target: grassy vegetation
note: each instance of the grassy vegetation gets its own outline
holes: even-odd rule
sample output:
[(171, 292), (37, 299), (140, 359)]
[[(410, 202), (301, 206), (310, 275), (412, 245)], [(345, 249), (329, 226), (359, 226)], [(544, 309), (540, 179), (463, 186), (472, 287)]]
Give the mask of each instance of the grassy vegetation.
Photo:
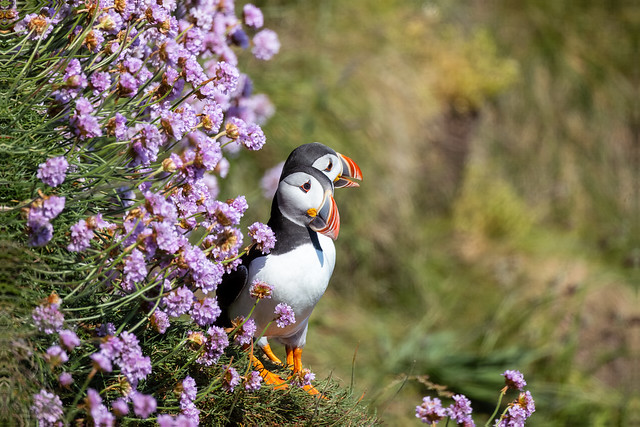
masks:
[(339, 259), (331, 287), (313, 314), (304, 361), (321, 378), (329, 375), (365, 394), (364, 400), (381, 420), (393, 426), (416, 421), (412, 411), (429, 388), (421, 376), (473, 399), (478, 422), (493, 410), (505, 369), (520, 369), (529, 382), (538, 407), (530, 425), (630, 425), (639, 420), (632, 415), (640, 403), (635, 385), (640, 381), (632, 366), (638, 330), (637, 294), (640, 275), (640, 154), (631, 27), (638, 8), (622, 2), (600, 5), (533, 1), (460, 4), (403, 1), (356, 2), (267, 1), (260, 4), (278, 30), (283, 46), (278, 58), (254, 74), (257, 89), (270, 95), (278, 112), (264, 128), (270, 142), (261, 153), (238, 163), (224, 189), (229, 195), (246, 194), (256, 219), (265, 219), (270, 205), (254, 187), (262, 172), (282, 159), (298, 144), (319, 140), (357, 160), (366, 178), (360, 189), (340, 191), (337, 197), (343, 224), (337, 244)]

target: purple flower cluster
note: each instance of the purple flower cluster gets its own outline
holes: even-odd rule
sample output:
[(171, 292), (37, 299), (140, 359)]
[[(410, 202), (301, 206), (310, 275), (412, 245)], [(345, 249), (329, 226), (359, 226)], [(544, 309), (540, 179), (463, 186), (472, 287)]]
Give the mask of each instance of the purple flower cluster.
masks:
[(265, 298), (270, 300), (272, 292), (272, 286), (263, 281), (257, 279), (252, 282), (250, 289), (250, 295), (252, 298), (261, 299)]
[(180, 401), (181, 415), (198, 426), (199, 422), (199, 418), (200, 410), (196, 406), (194, 402), (197, 395), (197, 389), (195, 381), (192, 377), (188, 376), (182, 381), (182, 391), (180, 395)]
[(65, 157), (61, 156), (48, 159), (45, 163), (40, 164), (38, 169), (37, 176), (42, 182), (52, 187), (56, 187), (64, 182), (69, 165), (69, 164)]
[(262, 148), (266, 141), (266, 138), (260, 126), (256, 124), (249, 124), (237, 117), (231, 117), (227, 123), (227, 136), (235, 140), (236, 140), (250, 150), (258, 150)]
[(58, 303), (46, 303), (35, 308), (32, 313), (32, 318), (36, 327), (38, 330), (47, 334), (52, 334), (61, 330), (64, 322), (64, 315), (60, 312)]
[(86, 400), (89, 414), (95, 426), (111, 426), (115, 425), (115, 417), (102, 402), (100, 394), (95, 390), (90, 387), (87, 391), (87, 396)]
[(34, 40), (47, 38), (52, 31), (55, 23), (59, 22), (59, 18), (52, 19), (44, 13), (36, 14), (31, 13), (27, 15), (21, 20), (16, 23), (14, 28), (15, 32), (19, 34), (22, 33), (27, 34), (30, 39)]
[(155, 310), (150, 319), (151, 324), (158, 333), (164, 334), (170, 325), (169, 316), (163, 311), (159, 309)]
[(63, 415), (62, 402), (58, 396), (43, 389), (38, 393), (33, 396), (33, 402), (31, 409), (34, 415), (38, 421), (39, 425), (54, 425), (59, 421), (60, 421)]
[(442, 406), (440, 399), (436, 398), (432, 398), (427, 396), (423, 398), (422, 404), (416, 407), (416, 417), (420, 419), (424, 423), (433, 424), (437, 423), (441, 420), (446, 416), (446, 410)]
[(183, 286), (172, 291), (166, 296), (163, 298), (162, 302), (165, 308), (166, 313), (171, 317), (178, 317), (190, 311), (195, 298), (193, 293), (187, 286)]
[(264, 60), (268, 60), (278, 53), (280, 48), (280, 43), (277, 35), (273, 30), (265, 29), (255, 35), (253, 39), (253, 44), (252, 53), (259, 59)]
[(284, 162), (281, 162), (266, 171), (262, 178), (260, 182), (260, 186), (262, 190), (263, 195), (266, 199), (271, 200), (274, 196), (277, 190), (278, 185), (280, 177), (282, 173)]
[(255, 244), (258, 249), (262, 251), (262, 253), (266, 254), (270, 252), (270, 250), (274, 248), (276, 240), (275, 235), (271, 228), (265, 224), (258, 222), (256, 222), (248, 227), (248, 231), (253, 243)]
[(95, 366), (105, 372), (110, 372), (114, 363), (120, 367), (121, 372), (127, 379), (131, 386), (135, 388), (139, 380), (145, 379), (147, 375), (151, 373), (152, 368), (150, 358), (143, 355), (137, 338), (134, 334), (127, 332), (123, 332), (119, 337), (111, 336), (105, 341), (100, 344), (100, 351), (91, 356)]
[(194, 302), (191, 311), (191, 318), (199, 325), (204, 327), (213, 324), (221, 313), (221, 310), (215, 298), (206, 297), (204, 299)]
[(241, 318), (233, 322), (238, 324), (242, 323), (241, 328), (237, 332), (234, 339), (234, 342), (239, 345), (245, 345), (250, 343), (257, 329), (256, 323), (253, 319), (249, 319), (245, 321)]
[(227, 335), (223, 328), (216, 326), (212, 326), (207, 331), (204, 344), (203, 352), (198, 359), (197, 362), (204, 365), (209, 366), (216, 364), (218, 360), (224, 351), (224, 350), (229, 344), (229, 340)]
[(245, 390), (250, 391), (256, 391), (260, 389), (263, 381), (262, 377), (258, 371), (252, 371), (246, 376), (244, 384)]
[(467, 427), (473, 427), (475, 424), (471, 416), (472, 410), (470, 400), (463, 395), (453, 395), (452, 398), (455, 402), (448, 407), (444, 408), (440, 399), (428, 397), (424, 397), (422, 404), (416, 407), (416, 417), (420, 419), (423, 423), (432, 424), (436, 424), (446, 417), (460, 425)]
[(132, 166), (147, 166), (156, 161), (161, 146), (165, 142), (157, 126), (145, 123), (139, 123), (129, 129), (128, 136), (130, 140), (130, 149), (133, 159)]
[(222, 369), (224, 369), (224, 372), (222, 380), (222, 388), (229, 392), (233, 392), (236, 386), (240, 384), (241, 378), (236, 369), (231, 366), (222, 366)]
[(511, 404), (508, 408), (506, 412), (501, 418), (496, 421), (495, 426), (498, 427), (524, 427), (526, 421), (529, 416), (524, 408), (518, 405)]
[(78, 97), (75, 103), (75, 113), (71, 115), (69, 124), (74, 134), (82, 141), (102, 136), (102, 129), (97, 117), (91, 114), (96, 110), (90, 100), (84, 97)]
[(63, 350), (59, 345), (55, 345), (48, 348), (44, 356), (45, 360), (54, 368), (68, 361), (68, 356), (65, 350)]
[[(535, 403), (530, 391), (519, 392), (518, 397), (508, 405), (506, 412), (495, 422), (495, 427), (510, 427), (514, 426), (519, 427), (525, 425), (525, 421), (535, 412)], [(526, 384), (522, 373), (516, 370), (507, 370), (501, 375), (505, 376), (505, 388), (502, 393), (508, 389), (522, 390)]]
[(208, 259), (205, 253), (198, 246), (191, 246), (185, 250), (183, 254), (184, 262), (188, 267), (190, 275), (196, 287), (201, 289), (205, 294), (216, 290), (218, 284), (222, 281), (222, 277), (224, 273), (224, 267), (220, 264), (215, 263)]
[(62, 387), (67, 387), (71, 385), (74, 381), (74, 380), (71, 374), (67, 372), (64, 372), (60, 374), (58, 378), (59, 382)]
[(155, 398), (151, 395), (147, 395), (134, 391), (131, 395), (134, 411), (137, 416), (144, 419), (148, 418), (151, 414), (155, 412), (157, 407), (157, 402)]
[(225, 262), (225, 271), (230, 271), (236, 268), (239, 263), (238, 255), (243, 241), (243, 236), (239, 229), (234, 227), (225, 227), (215, 236), (208, 236), (205, 240), (205, 245), (210, 247), (210, 251), (208, 256), (218, 262)]
[(60, 343), (69, 351), (72, 351), (73, 349), (81, 344), (81, 342), (76, 333), (70, 330), (67, 329), (60, 331), (59, 335), (60, 339)]
[(114, 229), (115, 225), (103, 220), (101, 213), (88, 218), (86, 220), (82, 219), (75, 224), (71, 226), (70, 230), (71, 234), (71, 241), (67, 247), (67, 250), (74, 252), (79, 252), (83, 251), (89, 247), (90, 243), (94, 236), (94, 230)]
[(103, 323), (97, 328), (96, 332), (97, 336), (101, 337), (114, 336), (116, 333), (116, 329), (114, 324), (110, 322), (106, 322), (108, 323)]
[(243, 15), (244, 21), (246, 25), (255, 28), (261, 28), (264, 22), (263, 15), (260, 9), (252, 4), (246, 4), (243, 8)]
[(471, 427), (476, 426), (471, 416), (472, 411), (471, 404), (470, 400), (465, 396), (459, 394), (451, 397), (455, 402), (447, 408), (446, 412), (450, 419), (459, 424), (461, 424), (466, 427)]
[(535, 411), (535, 403), (531, 394), (528, 390), (524, 392), (520, 393), (516, 403), (525, 410), (527, 417), (530, 417)]
[(43, 196), (32, 203), (31, 207), (28, 209), (27, 218), (27, 226), (29, 234), (29, 244), (36, 247), (45, 245), (53, 238), (53, 227), (50, 221), (57, 217), (63, 210), (65, 205), (65, 197), (53, 196)]
[(303, 369), (295, 375), (293, 379), (293, 383), (300, 387), (311, 386), (313, 381), (315, 380), (315, 374), (308, 369)]
[(288, 305), (284, 303), (280, 303), (275, 307), (274, 314), (276, 315), (275, 320), (276, 323), (279, 328), (283, 328), (296, 322), (295, 314), (292, 308)]
[(68, 250), (72, 252), (79, 252), (84, 250), (90, 246), (90, 242), (93, 236), (93, 230), (90, 230), (85, 220), (81, 219), (79, 222), (71, 226), (70, 230), (71, 234), (71, 241), (67, 247)]
[(135, 284), (144, 281), (147, 275), (147, 270), (145, 258), (142, 252), (137, 249), (134, 249), (129, 256), (125, 258), (124, 265), (124, 279), (122, 283), (123, 289), (128, 292), (135, 290)]
[(119, 417), (123, 417), (129, 413), (129, 408), (127, 403), (124, 399), (120, 398), (112, 402), (112, 409), (114, 414)]
[(521, 390), (526, 386), (526, 382), (522, 373), (516, 370), (507, 370), (502, 374), (505, 378), (505, 386), (510, 389)]

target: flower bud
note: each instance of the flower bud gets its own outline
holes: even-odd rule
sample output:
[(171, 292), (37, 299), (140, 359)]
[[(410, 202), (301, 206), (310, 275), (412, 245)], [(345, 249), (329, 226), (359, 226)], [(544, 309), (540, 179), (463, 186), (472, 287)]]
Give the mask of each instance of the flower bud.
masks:
[(56, 292), (53, 292), (48, 296), (47, 301), (50, 304), (57, 304), (59, 305), (62, 301), (60, 297), (58, 296)]
[(187, 338), (188, 340), (198, 346), (200, 346), (205, 343), (206, 339), (203, 333), (198, 331), (194, 331), (196, 332), (190, 332)]
[(226, 136), (230, 138), (236, 140), (239, 136), (239, 129), (237, 125), (233, 123), (227, 123), (225, 128), (226, 134)]
[(174, 172), (178, 169), (174, 161), (170, 158), (165, 158), (167, 159), (163, 160), (162, 165), (164, 171), (170, 173)]

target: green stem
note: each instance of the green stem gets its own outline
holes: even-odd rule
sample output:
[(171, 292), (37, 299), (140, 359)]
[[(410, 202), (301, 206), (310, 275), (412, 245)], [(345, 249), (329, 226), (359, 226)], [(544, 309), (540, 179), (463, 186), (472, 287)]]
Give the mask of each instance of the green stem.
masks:
[(501, 391), (498, 401), (497, 405), (493, 413), (489, 418), (486, 424), (485, 423), (485, 427), (488, 427), (497, 414), (501, 405), (501, 402), (503, 397), (506, 393), (506, 388)]
[(65, 418), (65, 425), (70, 425), (74, 415), (76, 414), (79, 408), (78, 403), (81, 397), (84, 396), (84, 393), (88, 386), (96, 371), (92, 370), (87, 376), (81, 388), (75, 396), (73, 403), (69, 407), (71, 409)]

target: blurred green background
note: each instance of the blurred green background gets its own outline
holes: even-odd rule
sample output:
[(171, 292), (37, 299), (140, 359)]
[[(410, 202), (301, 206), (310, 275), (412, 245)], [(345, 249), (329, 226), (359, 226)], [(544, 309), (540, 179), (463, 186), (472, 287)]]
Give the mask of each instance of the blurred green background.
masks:
[(340, 190), (336, 196), (343, 221), (337, 242), (338, 262), (330, 287), (313, 314), (303, 360), (321, 379), (330, 375), (354, 390), (387, 425), (415, 424), (414, 409), (430, 391), (422, 377), (472, 398), (477, 423), (492, 412), (507, 368), (522, 370), (538, 405), (529, 425), (639, 425), (640, 283), (640, 177), (638, 36), (639, 6), (631, 2), (531, 0), (486, 2), (325, 0), (321, 1), (259, 1), (268, 27), (277, 31), (283, 46), (274, 60), (265, 63), (242, 56), (242, 67), (252, 70), (256, 91), (267, 93), (278, 110), (264, 127), (269, 142), (260, 153), (241, 153), (222, 189), (222, 197), (246, 194), (251, 208), (245, 223), (267, 219), (271, 202), (263, 198), (258, 183), (264, 172), (302, 143), (320, 141), (353, 158), (361, 167), (365, 178), (359, 189)]

